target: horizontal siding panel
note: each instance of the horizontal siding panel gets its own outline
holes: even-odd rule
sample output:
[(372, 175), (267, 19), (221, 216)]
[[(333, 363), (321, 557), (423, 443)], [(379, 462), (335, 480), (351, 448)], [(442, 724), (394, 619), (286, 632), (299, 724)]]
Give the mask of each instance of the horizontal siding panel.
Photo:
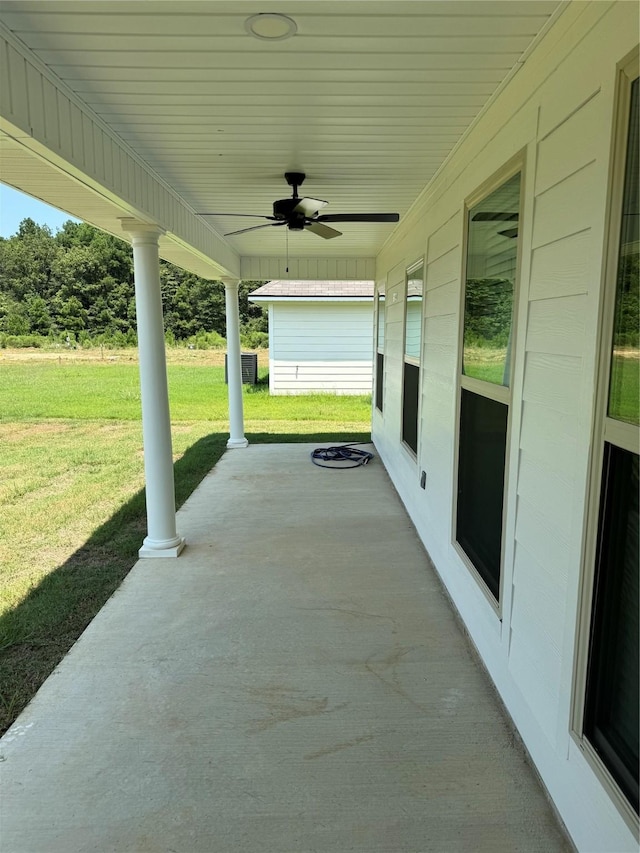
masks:
[(274, 324), (273, 333), (281, 340), (293, 343), (297, 342), (303, 344), (307, 341), (321, 341), (328, 345), (337, 340), (341, 342), (348, 340), (358, 341), (372, 339), (372, 328), (350, 328), (348, 324), (326, 324), (309, 328), (307, 335), (306, 323), (302, 322), (298, 324), (284, 324), (280, 322)]
[(579, 233), (535, 249), (532, 256), (529, 292), (530, 300), (569, 296), (587, 293), (593, 284), (594, 272), (591, 260), (592, 254), (592, 231), (588, 229)]
[(580, 390), (583, 368), (583, 360), (578, 357), (532, 353), (526, 353), (523, 395), (524, 400), (543, 404), (574, 417), (576, 412), (580, 410)]
[(586, 294), (556, 299), (535, 301), (530, 304), (527, 328), (526, 347), (527, 351), (565, 355), (582, 355), (585, 348), (585, 322), (583, 318), (589, 306)]
[(425, 322), (425, 339), (423, 351), (424, 355), (423, 369), (425, 378), (434, 375), (439, 375), (455, 382), (457, 363), (457, 319), (452, 315), (443, 315), (438, 317), (428, 318)]
[(591, 164), (565, 179), (536, 198), (535, 206), (533, 236), (532, 246), (535, 248), (585, 230), (591, 227), (597, 212), (594, 208), (594, 200), (597, 196), (596, 186), (597, 172), (595, 165)]
[(547, 672), (543, 662), (538, 657), (538, 651), (526, 636), (514, 633), (512, 637), (508, 666), (516, 684), (522, 693), (529, 707), (530, 711), (539, 724), (542, 731), (551, 744), (555, 746), (558, 708), (559, 698), (557, 693), (550, 689)]
[(315, 374), (308, 375), (301, 372), (297, 375), (284, 375), (278, 374), (275, 378), (274, 384), (278, 387), (288, 387), (293, 388), (298, 387), (302, 384), (306, 387), (313, 388), (331, 387), (354, 388), (371, 388), (371, 375), (367, 376), (355, 376), (349, 373), (342, 374), (338, 373), (323, 376)]
[(427, 264), (426, 281), (426, 286), (427, 292), (434, 288), (446, 283), (460, 278), (461, 262), (459, 247), (455, 246), (436, 260)]
[(528, 636), (533, 644), (540, 647), (548, 675), (553, 679), (554, 685), (558, 686), (560, 679), (560, 653), (562, 646), (564, 631), (564, 602), (566, 594), (565, 583), (560, 575), (556, 575), (553, 564), (541, 564), (522, 544), (518, 544), (515, 551), (514, 564), (514, 594), (511, 624), (513, 631), (523, 636)]
[[(562, 124), (581, 105), (592, 99), (599, 92), (599, 82), (597, 74), (590, 73), (589, 62), (579, 61), (563, 62), (556, 72), (550, 83), (553, 91), (553, 97), (545, 97), (542, 103), (540, 113), (540, 136), (544, 137)], [(582, 54), (584, 59), (585, 46), (578, 46), (576, 55)]]
[(422, 417), (426, 427), (426, 433), (430, 433), (434, 437), (439, 434), (444, 445), (449, 446), (453, 445), (453, 437), (452, 422), (455, 403), (455, 389), (453, 385), (441, 377), (432, 375), (426, 379), (423, 385), (422, 400)]
[(302, 350), (299, 344), (275, 341), (272, 346), (274, 359), (289, 360), (300, 360), (311, 361), (326, 357), (330, 354), (331, 359), (353, 359), (360, 358), (371, 360), (373, 349), (369, 340), (368, 350), (356, 343), (342, 342), (334, 342), (329, 352), (325, 341), (308, 341)]
[(279, 376), (298, 375), (310, 376), (349, 375), (355, 377), (370, 376), (372, 372), (372, 367), (371, 363), (332, 361), (309, 363), (300, 363), (287, 361), (273, 360), (273, 368), (277, 371)]
[(438, 228), (429, 236), (427, 252), (427, 263), (431, 264), (446, 253), (457, 247), (460, 242), (462, 233), (462, 211), (458, 210), (453, 216)]
[(571, 472), (555, 470), (550, 464), (541, 464), (541, 460), (526, 451), (521, 451), (520, 456), (518, 476), (518, 494), (524, 496), (534, 505), (545, 505), (545, 512), (552, 516), (557, 524), (566, 525), (567, 529), (571, 529), (574, 510), (574, 476)]
[(539, 194), (596, 159), (602, 139), (601, 135), (593, 131), (602, 122), (601, 109), (601, 98), (596, 96), (575, 113), (539, 143), (536, 170), (535, 193)]
[(368, 311), (350, 311), (347, 305), (343, 311), (337, 310), (332, 312), (324, 311), (320, 308), (316, 310), (312, 305), (301, 309), (304, 313), (294, 313), (287, 310), (286, 306), (277, 303), (274, 307), (276, 315), (276, 322), (284, 324), (298, 322), (304, 322), (305, 328), (313, 329), (318, 328), (326, 330), (329, 322), (331, 329), (345, 327), (349, 328), (358, 327), (372, 327), (373, 317), (373, 311), (370, 305)]
[(539, 564), (553, 566), (553, 571), (559, 586), (563, 588), (568, 578), (571, 553), (568, 538), (569, 528), (564, 525), (564, 520), (555, 518), (538, 495), (527, 495), (518, 494), (515, 538)]
[(574, 467), (578, 451), (576, 431), (577, 425), (575, 417), (536, 403), (524, 402), (522, 410), (522, 419), (520, 435), (520, 448), (555, 470), (569, 473)]
[(444, 315), (457, 315), (460, 300), (459, 285), (458, 279), (428, 290), (425, 300), (425, 314), (426, 318)]
[(292, 393), (337, 392), (358, 395), (371, 393), (372, 385), (371, 381), (365, 384), (363, 381), (348, 381), (341, 378), (334, 380), (323, 381), (306, 378), (302, 378), (299, 382), (288, 382), (285, 380), (279, 380), (273, 384), (272, 389), (273, 393)]

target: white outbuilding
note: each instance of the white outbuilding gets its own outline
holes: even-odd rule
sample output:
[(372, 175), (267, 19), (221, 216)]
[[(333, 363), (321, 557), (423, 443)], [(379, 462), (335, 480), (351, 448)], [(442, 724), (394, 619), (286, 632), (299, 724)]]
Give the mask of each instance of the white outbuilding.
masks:
[[(176, 522), (172, 440), (160, 279), (160, 257), (211, 281), (224, 281), (229, 362), (229, 448), (246, 456), (246, 477), (260, 477), (267, 497), (274, 468), (260, 468), (244, 433), (238, 301), (239, 281), (269, 281), (252, 298), (269, 306), (271, 392), (368, 393), (375, 335), (371, 436), (377, 455), (414, 524), (405, 535), (419, 537), (576, 850), (637, 853), (640, 830), (639, 664), (640, 296), (640, 49), (637, 2), (626, 0), (480, 0), (452, 2), (298, 3), (189, 3), (143, 2), (30, 0), (3, 4), (0, 25), (0, 144), (3, 181), (133, 244), (148, 531), (140, 556), (174, 558), (184, 546), (180, 525), (212, 567), (196, 593), (220, 597), (225, 556), (210, 525), (211, 550), (182, 512)], [(316, 762), (291, 761), (291, 747), (305, 742), (264, 730), (282, 746), (277, 768), (302, 781), (295, 817), (301, 848), (340, 847), (324, 805), (342, 796), (342, 849), (435, 849), (428, 833), (418, 847), (409, 840), (430, 794), (413, 771), (426, 763), (451, 786), (440, 816), (451, 832), (443, 850), (508, 849), (489, 842), (492, 822), (520, 831), (531, 818), (518, 804), (519, 778), (505, 776), (498, 787), (483, 784), (472, 817), (455, 807), (457, 792), (472, 785), (467, 765), (448, 753), (444, 738), (438, 755), (420, 753), (410, 736), (391, 762), (370, 733), (337, 745), (372, 751), (414, 803), (404, 811), (393, 797), (386, 824), (353, 757), (340, 790), (330, 790), (323, 767), (342, 758), (321, 749), (342, 727), (342, 713), (311, 717)], [(102, 840), (93, 834), (100, 788), (91, 786), (83, 814), (73, 793), (108, 777), (94, 771), (127, 751), (127, 731), (119, 718), (74, 783), (45, 748), (26, 779), (18, 810), (3, 809), (3, 849), (131, 849), (136, 830), (133, 776)], [(381, 609), (361, 613), (356, 580), (338, 618), (376, 618), (380, 642), (350, 650), (329, 621), (317, 658), (361, 686), (361, 703), (370, 703), (372, 683), (397, 696), (400, 741), (407, 709), (428, 726), (397, 665), (400, 658), (430, 686), (431, 648), (399, 645), (407, 620), (389, 552), (389, 574), (373, 576)], [(241, 635), (243, 617), (291, 627), (264, 653), (290, 661), (296, 631), (320, 615), (303, 607), (266, 609), (278, 597), (274, 576), (256, 573), (246, 611), (233, 603), (233, 638)], [(260, 850), (277, 850), (288, 815), (233, 778), (238, 792), (230, 849), (245, 849), (248, 824), (265, 837)], [(153, 737), (139, 740), (148, 768), (137, 813), (150, 821), (149, 801), (165, 816), (181, 791), (169, 788), (172, 750)], [(181, 825), (202, 833), (219, 780), (195, 762), (192, 776), (204, 784), (159, 846), (182, 846)], [(286, 698), (306, 713), (318, 703), (341, 709), (341, 698), (287, 665)], [(273, 562), (303, 556), (306, 521), (273, 513)], [(438, 734), (473, 700), (453, 667), (451, 690), (428, 694), (429, 710), (439, 709)], [(194, 743), (227, 723), (204, 706), (180, 732)], [(66, 796), (60, 811), (33, 792), (55, 765)], [(179, 565), (152, 558), (143, 575), (174, 576), (177, 597), (189, 582)], [(250, 523), (231, 500), (221, 523), (236, 525), (238, 550)], [(426, 590), (420, 600), (433, 644), (447, 642), (430, 618), (432, 602)], [(375, 486), (363, 476), (362, 513), (379, 507)], [(255, 730), (239, 749), (246, 759), (261, 747)], [(384, 524), (395, 524), (395, 497), (376, 533), (383, 548)], [(204, 633), (203, 662), (223, 656)], [(492, 736), (471, 718), (468, 742)], [(46, 746), (57, 738), (36, 728), (25, 735)], [(179, 687), (190, 682), (168, 662), (163, 668)], [(308, 496), (291, 480), (291, 510)], [(24, 840), (13, 844), (5, 827), (9, 819)], [(25, 802), (52, 816), (34, 821)], [(264, 763), (258, 785), (277, 778)], [(326, 560), (335, 558), (328, 530)], [(89, 714), (85, 740), (97, 727)], [(180, 643), (178, 619), (169, 628)], [(48, 843), (33, 840), (50, 828)], [(510, 849), (535, 849), (519, 840)]]
[(277, 280), (269, 282), (250, 294), (251, 301), (268, 307), (269, 329), (269, 393), (276, 395), (291, 395), (318, 392), (341, 394), (370, 394), (372, 387), (373, 347), (372, 332), (374, 282), (370, 281), (304, 281)]

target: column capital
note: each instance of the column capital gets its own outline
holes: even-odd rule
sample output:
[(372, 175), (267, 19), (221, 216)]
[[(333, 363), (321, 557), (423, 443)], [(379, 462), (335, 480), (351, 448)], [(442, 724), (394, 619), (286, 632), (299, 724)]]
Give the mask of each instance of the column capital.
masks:
[(160, 226), (154, 223), (149, 223), (134, 218), (124, 217), (120, 219), (121, 226), (123, 231), (131, 236), (134, 241), (142, 243), (158, 243), (159, 237), (165, 234), (166, 230)]
[(224, 284), (225, 288), (238, 288), (241, 279), (231, 278), (221, 278), (220, 280)]

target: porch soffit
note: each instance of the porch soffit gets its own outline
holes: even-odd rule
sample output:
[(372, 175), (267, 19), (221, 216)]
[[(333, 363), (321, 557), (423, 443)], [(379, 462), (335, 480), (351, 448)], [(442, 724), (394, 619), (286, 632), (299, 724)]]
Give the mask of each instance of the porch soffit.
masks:
[[(308, 174), (300, 193), (330, 201), (326, 212), (407, 212), (479, 112), (514, 69), (561, 4), (555, 0), (428, 2), (331, 0), (321, 3), (225, 1), (213, 3), (159, 0), (89, 3), (19, 0), (2, 6), (1, 21), (59, 84), (92, 114), (113, 138), (130, 150), (147, 171), (174, 192), (188, 210), (270, 214), (273, 200), (290, 195), (282, 174), (291, 169)], [(393, 225), (344, 224), (343, 236), (328, 243), (307, 232), (289, 232), (288, 253), (294, 259), (331, 257), (334, 268), (357, 259), (359, 266), (341, 271), (352, 277), (371, 277), (371, 263), (392, 231)], [(267, 278), (280, 277), (285, 250), (285, 229), (265, 229), (225, 239), (246, 270), (267, 269)], [(244, 24), (249, 15), (269, 11), (289, 15), (297, 22), (297, 35), (285, 41), (264, 42), (247, 35)], [(41, 188), (23, 185), (24, 190), (86, 219), (44, 181)], [(220, 216), (206, 221), (219, 235), (261, 221)], [(290, 272), (305, 278), (303, 263)], [(309, 264), (309, 278), (319, 269), (318, 264)]]

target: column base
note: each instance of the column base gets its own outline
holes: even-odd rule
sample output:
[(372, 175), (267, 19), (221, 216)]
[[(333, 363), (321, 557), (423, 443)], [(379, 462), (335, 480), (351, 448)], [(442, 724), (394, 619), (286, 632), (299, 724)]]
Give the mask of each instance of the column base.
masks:
[(247, 439), (245, 438), (238, 439), (234, 439), (230, 438), (227, 442), (226, 447), (229, 449), (238, 448), (242, 448), (247, 447), (249, 443)]
[(183, 537), (178, 537), (174, 540), (161, 541), (155, 542), (151, 541), (146, 537), (138, 553), (138, 558), (177, 558), (186, 545), (186, 541)]

